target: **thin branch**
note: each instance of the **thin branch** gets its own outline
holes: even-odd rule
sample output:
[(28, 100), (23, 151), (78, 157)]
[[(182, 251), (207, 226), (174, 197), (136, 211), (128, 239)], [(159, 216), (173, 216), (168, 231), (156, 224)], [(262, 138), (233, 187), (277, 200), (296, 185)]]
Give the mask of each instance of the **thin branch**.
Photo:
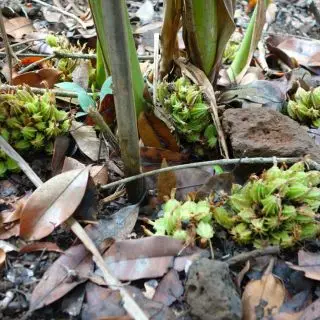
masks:
[[(58, 58), (63, 58), (82, 59), (96, 59), (96, 54), (73, 53), (65, 53), (57, 51), (54, 51), (55, 57)], [(23, 53), (19, 54), (19, 53), (15, 55), (20, 58), (27, 57), (48, 57), (51, 56), (47, 54), (31, 53)], [(149, 60), (153, 61), (152, 60), (154, 59), (153, 55), (140, 55), (139, 54), (138, 59), (142, 61)], [(2, 52), (0, 52), (0, 57), (6, 57), (6, 53)]]
[(84, 22), (78, 17), (73, 14), (70, 13), (55, 6), (49, 4), (45, 2), (38, 0), (32, 0), (32, 1), (41, 5), (44, 6), (51, 8), (51, 9), (61, 13), (64, 15), (69, 17), (78, 22), (82, 27), (82, 28), (86, 29), (87, 28)]
[[(269, 157), (265, 158), (261, 157), (254, 158), (249, 158), (227, 159), (214, 160), (208, 161), (191, 163), (162, 168), (126, 178), (101, 186), (101, 189), (108, 189), (115, 186), (126, 183), (131, 182), (143, 178), (161, 173), (170, 171), (174, 171), (183, 169), (200, 167), (203, 166), (223, 165), (246, 164), (273, 164), (275, 161), (280, 163), (284, 163), (284, 162), (289, 164), (297, 162), (303, 160), (300, 158), (285, 158)], [(315, 162), (310, 160), (306, 160), (309, 165), (316, 168), (320, 168), (320, 165)]]
[[(24, 44), (31, 42), (39, 41), (40, 42), (46, 40), (44, 39), (27, 39), (25, 40), (24, 40), (20, 42), (13, 44), (11, 44), (11, 48), (17, 47)], [(1, 48), (0, 51), (1, 52), (5, 51), (5, 48)]]
[(266, 255), (275, 255), (280, 253), (280, 247), (278, 246), (270, 246), (265, 248), (261, 249), (254, 250), (249, 252), (242, 253), (233, 257), (232, 257), (225, 261), (229, 266), (231, 266), (248, 261), (250, 259)]
[(54, 54), (52, 55), (51, 55), (40, 60), (34, 62), (30, 64), (24, 68), (20, 69), (18, 73), (18, 74), (22, 74), (26, 72), (30, 71), (37, 66), (46, 61), (50, 60), (55, 57), (55, 54)]
[[(77, 93), (66, 91), (55, 89), (50, 89), (51, 92), (55, 94), (55, 96), (59, 97), (63, 97), (76, 98), (78, 97)], [(16, 90), (21, 88), (21, 86), (15, 86), (9, 85), (3, 84), (5, 85), (0, 85), (0, 91), (5, 91)], [(48, 91), (47, 90), (47, 89), (38, 88), (32, 87), (27, 88), (33, 92), (33, 93), (38, 94), (43, 94)], [(90, 93), (86, 93), (91, 96), (94, 94)]]
[[(81, 225), (72, 216), (64, 223), (68, 225), (75, 234), (83, 243), (87, 250), (91, 252), (94, 260), (99, 268), (101, 269), (104, 279), (109, 287), (112, 289), (120, 291), (123, 301), (123, 305), (127, 312), (135, 319), (144, 320), (148, 320), (149, 318), (136, 302), (131, 295), (117, 278), (112, 275), (106, 266), (105, 262), (99, 251), (91, 239)], [(0, 136), (0, 145), (8, 156), (13, 156), (13, 159), (17, 161), (19, 165), (22, 165), (21, 168), (34, 184), (37, 188), (44, 184), (42, 181), (21, 156)]]
[(2, 37), (6, 53), (5, 53), (8, 60), (9, 72), (9, 81), (10, 85), (12, 81), (12, 75), (13, 65), (12, 63), (14, 59), (16, 64), (17, 63), (21, 62), (19, 60), (12, 49), (5, 29), (4, 20), (1, 8), (0, 9), (0, 33)]

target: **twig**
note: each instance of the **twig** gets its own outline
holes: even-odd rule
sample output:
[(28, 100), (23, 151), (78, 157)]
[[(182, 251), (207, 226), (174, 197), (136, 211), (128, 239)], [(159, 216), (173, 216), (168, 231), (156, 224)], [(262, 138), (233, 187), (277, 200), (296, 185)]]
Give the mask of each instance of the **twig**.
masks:
[[(75, 53), (65, 53), (57, 51), (54, 51), (55, 57), (60, 58), (82, 59), (95, 59), (97, 58), (96, 54)], [(31, 53), (22, 53), (20, 54), (16, 54), (17, 57), (22, 57), (20, 58), (27, 57), (46, 57), (51, 56), (47, 54)], [(146, 60), (152, 60), (155, 58), (151, 55), (140, 55), (139, 54), (138, 59), (143, 61)], [(2, 52), (0, 52), (0, 57), (6, 57), (6, 53)], [(37, 41), (39, 40), (34, 40)]]
[(107, 140), (111, 145), (115, 152), (120, 153), (120, 150), (117, 138), (115, 136), (97, 109), (91, 107), (88, 113), (89, 115), (99, 127), (101, 131), (105, 136)]
[(31, 70), (35, 67), (46, 61), (50, 60), (55, 57), (55, 54), (54, 54), (52, 55), (51, 55), (40, 60), (34, 62), (30, 64), (24, 68), (23, 68), (20, 70), (19, 70), (18, 74), (22, 74)]
[(101, 200), (101, 202), (103, 202), (105, 204), (115, 200), (120, 197), (125, 195), (126, 194), (126, 190), (124, 188), (123, 190), (117, 191), (114, 193), (108, 196)]
[[(173, 166), (169, 167), (166, 167), (132, 176), (101, 186), (101, 189), (108, 189), (115, 186), (126, 183), (131, 182), (143, 178), (165, 172), (178, 170), (190, 168), (194, 168), (204, 166), (221, 165), (221, 166), (225, 165), (240, 164), (273, 164), (274, 160), (281, 163), (284, 162), (289, 164), (301, 161), (301, 158), (283, 158), (269, 157), (265, 158), (261, 157), (255, 157), (257, 158), (226, 159), (214, 160), (201, 162), (197, 162), (180, 165)], [(314, 167), (316, 166), (320, 167), (320, 165), (314, 161), (306, 160), (310, 165)]]
[[(17, 47), (24, 44), (31, 42), (39, 41), (40, 42), (46, 40), (44, 39), (27, 39), (25, 40), (24, 40), (20, 42), (13, 44), (11, 44), (11, 48)], [(1, 48), (0, 51), (1, 52), (5, 51), (5, 48)]]
[[(123, 299), (124, 305), (123, 305), (126, 310), (134, 319), (141, 320), (148, 320), (148, 318), (144, 312), (136, 302), (131, 295), (125, 288), (120, 281), (111, 274), (106, 266), (102, 256), (91, 239), (86, 232), (78, 222), (72, 216), (64, 223), (68, 225), (78, 238), (82, 241), (84, 245), (92, 254), (95, 261), (97, 265), (101, 270), (103, 274), (104, 279), (109, 287), (115, 290), (119, 290)], [(19, 165), (22, 164), (21, 168), (34, 184), (36, 187), (40, 187), (43, 183), (41, 180), (25, 161), (0, 135), (0, 145), (6, 153), (19, 163)]]
[(6, 53), (6, 56), (8, 60), (9, 74), (9, 82), (11, 85), (12, 79), (12, 73), (13, 67), (12, 60), (15, 60), (16, 64), (17, 63), (21, 62), (19, 60), (12, 49), (5, 29), (4, 20), (1, 8), (0, 9), (0, 33), (2, 37)]
[[(77, 93), (66, 91), (55, 89), (50, 89), (51, 92), (55, 94), (55, 96), (66, 97), (72, 98), (76, 98), (78, 97)], [(3, 84), (5, 85), (0, 85), (0, 92), (1, 90), (5, 91), (16, 90), (22, 87), (20, 86), (15, 86), (9, 85)], [(30, 87), (28, 89), (32, 91), (33, 93), (38, 94), (43, 94), (48, 90), (46, 89)], [(86, 93), (91, 96), (94, 94), (90, 93)]]
[(260, 256), (269, 255), (275, 255), (280, 253), (280, 247), (278, 246), (271, 246), (261, 249), (259, 249), (248, 252), (242, 253), (226, 260), (226, 263), (230, 266), (236, 265), (236, 264), (248, 261), (250, 259), (255, 258)]
[(82, 27), (82, 28), (86, 29), (87, 28), (84, 22), (79, 18), (73, 14), (70, 13), (55, 6), (49, 4), (45, 2), (38, 0), (32, 0), (32, 1), (41, 5), (44, 6), (51, 8), (51, 9), (59, 12), (66, 16), (67, 16), (73, 19), (79, 23)]
[(157, 99), (157, 87), (159, 75), (159, 48), (160, 44), (159, 33), (155, 33), (154, 36), (154, 62), (153, 81), (153, 104), (156, 105)]
[(2, 136), (0, 136), (0, 149), (1, 149), (10, 157), (18, 163), (20, 167), (27, 176), (32, 182), (34, 185), (38, 186), (42, 184), (41, 180), (38, 176), (32, 169), (26, 161), (18, 154)]

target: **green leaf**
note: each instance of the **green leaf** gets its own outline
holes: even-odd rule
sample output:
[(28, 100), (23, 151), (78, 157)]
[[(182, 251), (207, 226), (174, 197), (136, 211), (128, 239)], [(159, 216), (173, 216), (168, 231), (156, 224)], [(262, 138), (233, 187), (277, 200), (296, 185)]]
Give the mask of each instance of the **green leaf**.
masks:
[(80, 106), (83, 111), (88, 112), (89, 108), (95, 106), (95, 103), (93, 99), (84, 91), (85, 92), (79, 92), (78, 94), (78, 98)]
[(222, 167), (218, 165), (214, 165), (213, 168), (215, 172), (216, 175), (218, 175), (224, 172), (223, 168)]
[(79, 94), (80, 93), (86, 93), (86, 90), (79, 85), (75, 83), (71, 82), (60, 82), (62, 83), (57, 83), (55, 86), (61, 89), (74, 92)]
[(196, 231), (198, 235), (202, 238), (208, 239), (212, 238), (214, 234), (213, 227), (212, 228), (211, 224), (201, 221), (198, 225)]
[(100, 102), (102, 102), (105, 96), (109, 94), (112, 94), (113, 92), (112, 87), (111, 89), (112, 81), (112, 77), (108, 77), (105, 82), (104, 82), (100, 91), (100, 96), (99, 94), (100, 100)]

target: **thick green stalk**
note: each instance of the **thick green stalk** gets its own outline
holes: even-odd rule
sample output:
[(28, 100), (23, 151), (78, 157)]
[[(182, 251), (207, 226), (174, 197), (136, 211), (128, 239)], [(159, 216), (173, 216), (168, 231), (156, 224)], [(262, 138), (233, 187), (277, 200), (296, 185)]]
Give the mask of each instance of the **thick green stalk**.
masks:
[(96, 63), (96, 83), (98, 88), (101, 89), (101, 88), (107, 77), (110, 73), (110, 70), (108, 70), (108, 66), (105, 66), (103, 55), (103, 53), (98, 39), (97, 38), (96, 49), (96, 56), (97, 54)]
[[(127, 11), (126, 12), (126, 25), (128, 37), (126, 39), (129, 50), (130, 63), (130, 67), (134, 89), (135, 107), (137, 116), (145, 107), (145, 101), (143, 97), (144, 85), (144, 81), (141, 72), (133, 36), (129, 18)], [(105, 1), (101, 0), (89, 0), (90, 5), (91, 9), (94, 19), (98, 37), (107, 73), (112, 75), (112, 66), (110, 62), (109, 52), (106, 33), (104, 27), (104, 21), (107, 17), (103, 15), (103, 5)]]
[(207, 74), (205, 75), (209, 76), (215, 62), (217, 47), (218, 32), (217, 17), (217, 0), (185, 0), (185, 6), (183, 12), (183, 35), (187, 51), (192, 63)]
[(240, 81), (249, 66), (254, 52), (260, 40), (264, 24), (265, 24), (265, 0), (259, 0), (255, 8), (250, 20), (249, 24), (242, 42), (233, 62), (227, 71), (229, 77), (231, 81)]

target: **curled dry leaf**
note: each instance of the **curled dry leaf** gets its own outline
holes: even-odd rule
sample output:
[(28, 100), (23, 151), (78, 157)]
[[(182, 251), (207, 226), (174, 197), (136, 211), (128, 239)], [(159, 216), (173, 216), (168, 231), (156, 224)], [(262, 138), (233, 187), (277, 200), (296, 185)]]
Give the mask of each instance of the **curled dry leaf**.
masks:
[(20, 248), (19, 252), (22, 253), (26, 253), (38, 251), (48, 251), (61, 253), (65, 252), (55, 243), (51, 242), (36, 242), (25, 245), (21, 248)]
[[(170, 197), (171, 191), (172, 189), (176, 188), (177, 181), (176, 178), (174, 171), (169, 171), (167, 172), (159, 173), (157, 181), (158, 196), (158, 200), (161, 202), (163, 201), (165, 196), (166, 196)], [(166, 160), (167, 159), (163, 159), (162, 163), (161, 168), (168, 167)]]
[(31, 87), (44, 88), (48, 88), (50, 89), (54, 87), (54, 86), (59, 80), (62, 73), (56, 69), (52, 68), (46, 68), (37, 71), (33, 71), (24, 73), (16, 76), (12, 79), (12, 85), (21, 85), (25, 84), (30, 86)]
[(30, 299), (30, 311), (34, 311), (52, 303), (62, 297), (69, 292), (79, 284), (85, 282), (90, 274), (93, 270), (93, 262), (90, 255), (83, 245), (79, 245), (70, 248), (50, 266), (50, 268), (46, 271), (41, 280), (35, 288)]
[[(86, 126), (79, 122), (73, 121), (71, 128), (71, 134), (75, 140), (80, 150), (88, 157), (93, 161), (97, 161), (99, 157), (100, 143), (100, 139), (98, 139), (96, 133), (95, 129), (91, 126)], [(103, 143), (102, 145), (101, 158), (105, 152), (105, 147)]]
[(6, 252), (2, 249), (0, 247), (0, 270), (2, 269), (5, 263), (6, 257)]
[(48, 235), (58, 226), (70, 217), (78, 207), (85, 193), (89, 174), (89, 167), (86, 168), (69, 171), (56, 176), (49, 180), (38, 188), (31, 196), (28, 200), (21, 213), (20, 224), (20, 236), (27, 240), (38, 240)]
[(7, 224), (2, 227), (0, 227), (0, 239), (2, 240), (6, 240), (14, 236), (18, 236), (20, 231), (20, 224), (17, 222), (14, 222)]
[(243, 320), (254, 320), (263, 318), (263, 316), (274, 315), (278, 313), (280, 308), (284, 301), (286, 295), (286, 291), (284, 286), (281, 280), (276, 277), (271, 273), (273, 264), (273, 260), (271, 260), (268, 268), (260, 280), (251, 280), (247, 285), (245, 289), (242, 297), (243, 309)]
[(24, 35), (32, 33), (34, 30), (33, 26), (32, 21), (28, 19), (25, 17), (14, 17), (16, 18), (9, 19), (5, 19), (4, 23), (5, 29), (7, 34), (16, 39), (21, 39)]
[(292, 264), (292, 263), (288, 262), (286, 263), (290, 266), (289, 267), (295, 270), (301, 271), (305, 273), (305, 277), (316, 280), (320, 281), (320, 254), (318, 253), (313, 253), (302, 250), (299, 250), (298, 255), (298, 266)]

